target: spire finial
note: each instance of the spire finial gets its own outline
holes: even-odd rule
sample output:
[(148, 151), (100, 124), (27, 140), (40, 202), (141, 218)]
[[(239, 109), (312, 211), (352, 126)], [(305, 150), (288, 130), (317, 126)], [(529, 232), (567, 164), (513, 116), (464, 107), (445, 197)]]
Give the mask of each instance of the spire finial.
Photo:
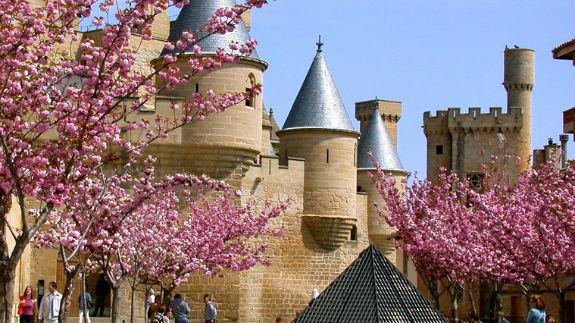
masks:
[(318, 54), (320, 52), (322, 52), (322, 51), (321, 47), (325, 44), (323, 43), (322, 43), (321, 39), (321, 35), (319, 35), (319, 39), (317, 43), (316, 41), (316, 45), (318, 46), (317, 50)]
[(270, 111), (269, 114), (272, 115), (273, 115), (273, 109), (274, 108), (270, 107)]

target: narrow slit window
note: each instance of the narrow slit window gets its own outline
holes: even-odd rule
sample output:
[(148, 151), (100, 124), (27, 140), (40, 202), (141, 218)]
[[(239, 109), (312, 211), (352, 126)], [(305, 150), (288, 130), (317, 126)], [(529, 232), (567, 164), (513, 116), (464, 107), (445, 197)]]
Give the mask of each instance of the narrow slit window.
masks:
[(329, 153), (329, 149), (327, 149), (326, 154), (326, 163), (329, 163), (329, 156), (330, 158)]
[(350, 241), (357, 241), (357, 227), (358, 226), (354, 225), (353, 226), (350, 233)]
[(199, 93), (199, 83), (195, 83), (195, 93)]
[(254, 97), (252, 92), (250, 88), (246, 88), (246, 93), (247, 91), (248, 95), (246, 98), (245, 103), (247, 107), (254, 107)]

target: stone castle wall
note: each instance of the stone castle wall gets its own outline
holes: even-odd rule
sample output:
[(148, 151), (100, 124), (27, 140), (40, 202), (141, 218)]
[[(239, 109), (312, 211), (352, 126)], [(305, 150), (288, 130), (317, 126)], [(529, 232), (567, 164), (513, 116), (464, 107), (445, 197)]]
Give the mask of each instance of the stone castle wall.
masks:
[[(503, 113), (501, 108), (491, 107), (488, 113), (481, 113), (481, 108), (470, 108), (468, 113), (461, 113), (459, 108), (449, 108), (448, 110), (438, 111), (436, 116), (432, 116), (430, 112), (424, 113), (424, 132), (427, 138), (427, 177), (432, 180), (436, 179), (439, 173), (439, 167), (445, 167), (448, 171), (453, 170), (462, 178), (470, 174), (476, 174), (483, 173), (482, 166), (490, 163), (492, 156), (499, 156), (499, 163), (504, 166), (511, 179), (515, 178), (522, 168), (516, 164), (514, 156), (518, 156), (523, 160), (530, 161), (530, 155), (524, 155), (524, 151), (520, 150), (520, 135), (523, 124), (523, 117), (522, 110), (518, 108), (512, 108), (509, 112)], [(504, 160), (505, 155), (512, 156), (510, 160)]]
[[(268, 239), (268, 254), (271, 261), (271, 266), (259, 265), (252, 269), (241, 273), (225, 272), (222, 277), (210, 278), (198, 274), (193, 276), (188, 283), (178, 287), (176, 291), (182, 293), (193, 309), (191, 316), (192, 321), (201, 319), (203, 311), (203, 295), (210, 292), (218, 304), (218, 322), (271, 322), (279, 315), (288, 320), (294, 319), (296, 313), (303, 310), (309, 301), (312, 289), (317, 288), (321, 291), (347, 267), (368, 244), (367, 223), (367, 195), (361, 194), (356, 195), (358, 210), (356, 214), (357, 239), (346, 243), (335, 251), (328, 251), (319, 246), (302, 219), (304, 193), (303, 189), (304, 177), (304, 160), (289, 158), (287, 166), (280, 165), (278, 158), (264, 156), (258, 164), (251, 167), (241, 180), (242, 205), (251, 199), (260, 210), (266, 201), (276, 203), (290, 200), (289, 209), (273, 224), (283, 228), (285, 234), (279, 238)], [(130, 313), (125, 302), (122, 308), (122, 315)]]

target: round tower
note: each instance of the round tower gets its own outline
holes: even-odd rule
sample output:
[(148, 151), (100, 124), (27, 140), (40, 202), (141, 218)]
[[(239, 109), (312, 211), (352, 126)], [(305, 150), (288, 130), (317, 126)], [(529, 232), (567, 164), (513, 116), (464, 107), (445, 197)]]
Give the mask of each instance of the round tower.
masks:
[(354, 129), (345, 107), (332, 78), (321, 49), (321, 40), (318, 44), (317, 52), (281, 131), (276, 132), (280, 139), (281, 157), (283, 162), (289, 157), (305, 158), (304, 210), (304, 214), (319, 214), (349, 216), (355, 216), (356, 184), (356, 167), (355, 154), (357, 147), (358, 132)]
[(370, 117), (365, 120), (365, 126), (359, 142), (358, 152), (357, 187), (368, 195), (368, 234), (369, 240), (381, 249), (389, 260), (396, 263), (399, 268), (403, 268), (403, 264), (397, 263), (395, 246), (391, 238), (393, 230), (379, 214), (378, 209), (385, 210), (385, 203), (375, 185), (372, 178), (367, 175), (371, 172), (376, 172), (374, 161), (378, 163), (385, 172), (388, 177), (393, 178), (398, 188), (402, 188), (407, 175), (396, 152), (396, 148), (392, 139), (385, 125), (378, 107), (373, 107)]
[(507, 48), (504, 53), (504, 80), (503, 84), (507, 92), (507, 103), (508, 111), (512, 108), (520, 108), (522, 112), (522, 119), (523, 123), (518, 135), (518, 143), (517, 151), (518, 155), (522, 160), (520, 166), (520, 170), (528, 169), (531, 152), (531, 122), (532, 100), (532, 92), (535, 82), (534, 70), (535, 56), (533, 49), (516, 48), (510, 49)]
[[(232, 173), (244, 173), (256, 161), (262, 149), (262, 112), (263, 104), (261, 95), (257, 95), (220, 113), (212, 113), (203, 121), (184, 127), (181, 131), (181, 152), (187, 155), (184, 162), (186, 167), (198, 173), (204, 173), (216, 178), (226, 178)], [(248, 57), (241, 57), (237, 63), (224, 65), (211, 73), (201, 73), (194, 76), (188, 84), (178, 86), (173, 90), (160, 92), (164, 96), (187, 98), (197, 92), (203, 93), (211, 89), (217, 94), (232, 92), (243, 92), (257, 84), (263, 84), (263, 74), (268, 64), (260, 59), (255, 51)], [(234, 0), (191, 0), (181, 11), (177, 19), (172, 26), (169, 39), (175, 41), (180, 38), (183, 31), (200, 31), (218, 8), (236, 6)], [(204, 56), (215, 55), (218, 48), (228, 48), (231, 41), (242, 44), (251, 39), (245, 24), (241, 22), (234, 31), (223, 35), (218, 34), (212, 35), (198, 42)], [(191, 68), (187, 62), (193, 55), (193, 48), (189, 48), (184, 54), (180, 55), (177, 62), (182, 72), (191, 74)], [(170, 53), (165, 49), (162, 54)]]
[(277, 132), (280, 142), (280, 160), (286, 164), (289, 157), (305, 158), (305, 167), (303, 213), (316, 241), (326, 249), (335, 249), (349, 238), (349, 234), (356, 219), (356, 161), (355, 157), (359, 132), (355, 131), (332, 78), (322, 52), (320, 40), (315, 57), (281, 131)]

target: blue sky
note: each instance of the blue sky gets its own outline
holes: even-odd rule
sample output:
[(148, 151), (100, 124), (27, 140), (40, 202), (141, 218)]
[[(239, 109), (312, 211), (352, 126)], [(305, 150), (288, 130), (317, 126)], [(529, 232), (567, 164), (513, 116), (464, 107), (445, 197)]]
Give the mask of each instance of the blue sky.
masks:
[[(278, 121), (282, 126), (314, 56), (318, 34), (322, 35), (324, 54), (349, 114), (353, 120), (355, 102), (377, 98), (403, 101), (403, 115), (399, 125), (399, 154), (405, 168), (424, 178), (426, 171), (426, 140), (421, 128), (423, 112), (460, 106), (465, 112), (469, 106), (479, 106), (486, 110), (491, 106), (506, 106), (506, 94), (502, 85), (503, 75), (503, 52), (505, 45), (532, 48), (536, 53), (536, 83), (533, 95), (533, 146), (540, 149), (550, 136), (556, 139), (562, 128), (562, 111), (575, 105), (575, 67), (569, 62), (552, 59), (551, 49), (575, 37), (575, 1), (569, 0), (365, 0), (278, 0), (252, 13), (252, 37), (259, 41), (258, 54), (271, 65), (265, 74), (264, 100), (268, 107), (273, 107)], [(575, 146), (571, 137), (569, 150), (572, 159)]]

